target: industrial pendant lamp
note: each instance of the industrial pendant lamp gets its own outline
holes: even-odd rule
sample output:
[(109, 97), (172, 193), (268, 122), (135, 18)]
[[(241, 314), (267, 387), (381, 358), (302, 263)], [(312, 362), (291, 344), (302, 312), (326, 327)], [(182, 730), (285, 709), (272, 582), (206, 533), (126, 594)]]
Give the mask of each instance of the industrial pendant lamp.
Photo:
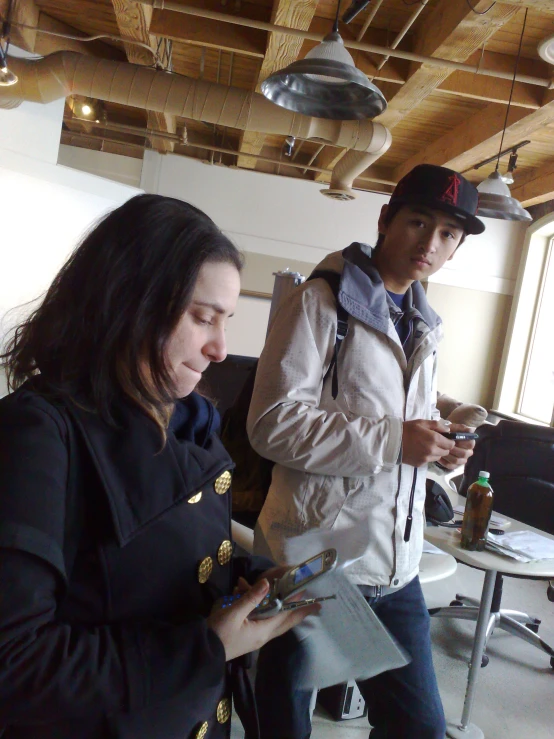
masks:
[(18, 82), (18, 77), (12, 72), (8, 68), (7, 63), (6, 56), (3, 50), (0, 45), (0, 86), (6, 87), (14, 85)]
[(499, 172), (499, 165), (513, 92), (515, 83), (527, 17), (527, 10), (526, 8), (512, 83), (497, 161), (495, 170), (482, 182), (477, 187), (479, 194), (479, 207), (476, 215), (498, 219), (518, 221), (532, 221), (532, 216), (522, 206), (517, 199), (512, 197), (504, 176)]
[(341, 0), (338, 0), (336, 17), (332, 30), (319, 45), (313, 48), (304, 59), (293, 63), (269, 76), (261, 85), (264, 96), (281, 107), (309, 116), (338, 120), (356, 120), (375, 117), (385, 110), (387, 103), (381, 91), (369, 81), (366, 75), (356, 68), (352, 57), (346, 49), (338, 30), (338, 20)]

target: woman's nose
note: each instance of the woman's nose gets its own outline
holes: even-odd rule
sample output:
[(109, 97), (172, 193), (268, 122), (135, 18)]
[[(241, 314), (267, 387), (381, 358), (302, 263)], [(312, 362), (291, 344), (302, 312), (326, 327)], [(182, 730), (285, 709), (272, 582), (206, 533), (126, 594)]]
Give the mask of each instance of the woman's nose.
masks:
[(221, 329), (206, 347), (206, 353), (211, 362), (221, 362), (226, 358), (227, 354), (226, 338), (224, 329)]

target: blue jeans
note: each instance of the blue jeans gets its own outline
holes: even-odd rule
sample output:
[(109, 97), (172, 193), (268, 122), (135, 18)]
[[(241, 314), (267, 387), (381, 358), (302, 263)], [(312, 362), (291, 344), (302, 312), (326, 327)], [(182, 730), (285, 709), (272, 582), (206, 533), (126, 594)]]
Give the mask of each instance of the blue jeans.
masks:
[[(373, 728), (370, 734), (371, 739), (444, 739), (446, 726), (432, 661), (429, 625), (429, 618), (418, 577), (401, 589), (380, 598), (367, 598), (368, 602), (383, 624), (411, 656), (411, 661), (407, 666), (381, 674), (358, 684), (368, 706), (368, 719)], [(312, 733), (309, 715), (310, 692), (295, 689), (295, 680), (302, 658), (302, 651), (293, 633), (289, 632), (264, 646), (259, 655), (256, 682), (256, 698), (260, 721), (261, 739), (308, 739)]]

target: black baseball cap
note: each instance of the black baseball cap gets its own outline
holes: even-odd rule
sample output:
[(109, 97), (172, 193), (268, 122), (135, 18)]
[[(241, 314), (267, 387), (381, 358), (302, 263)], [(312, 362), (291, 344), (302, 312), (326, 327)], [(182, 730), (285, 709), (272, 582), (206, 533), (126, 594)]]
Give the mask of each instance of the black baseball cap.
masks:
[(420, 205), (435, 209), (444, 211), (456, 217), (463, 223), (464, 231), (468, 234), (481, 234), (485, 229), (485, 224), (475, 216), (478, 208), (478, 192), (475, 186), (458, 173), (448, 168), (430, 164), (420, 164), (415, 167), (400, 180), (393, 191), (389, 204), (399, 204)]

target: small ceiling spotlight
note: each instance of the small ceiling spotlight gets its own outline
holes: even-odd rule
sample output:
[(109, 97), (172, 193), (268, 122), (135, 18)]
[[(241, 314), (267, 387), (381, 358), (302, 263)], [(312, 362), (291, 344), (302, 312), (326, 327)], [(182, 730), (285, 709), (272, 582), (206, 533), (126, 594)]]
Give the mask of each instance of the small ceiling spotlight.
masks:
[(91, 98), (79, 98), (74, 101), (73, 108), (73, 114), (75, 118), (86, 121), (97, 123), (99, 123), (106, 118), (103, 104), (99, 101)]
[(6, 56), (4, 52), (0, 45), (0, 86), (5, 87), (15, 85), (18, 81), (18, 77), (12, 72), (8, 69)]
[(285, 156), (290, 157), (292, 156), (293, 151), (295, 144), (296, 139), (292, 136), (287, 136), (284, 143), (283, 152)]

